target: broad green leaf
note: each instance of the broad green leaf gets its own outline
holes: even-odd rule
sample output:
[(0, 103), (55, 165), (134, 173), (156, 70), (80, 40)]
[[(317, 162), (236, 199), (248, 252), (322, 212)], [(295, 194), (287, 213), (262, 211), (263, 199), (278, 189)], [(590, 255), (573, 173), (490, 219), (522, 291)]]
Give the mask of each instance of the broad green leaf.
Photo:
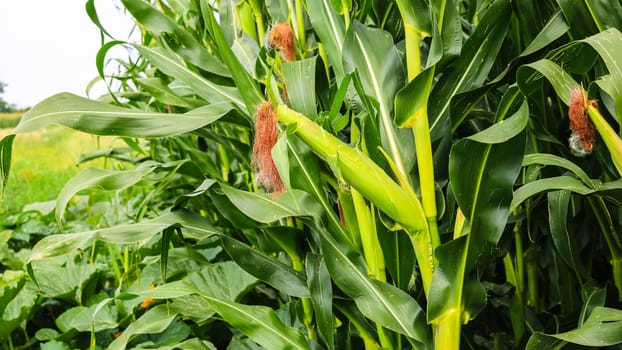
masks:
[(187, 283), (191, 283), (196, 289), (213, 297), (228, 301), (237, 301), (253, 287), (257, 283), (257, 279), (246, 272), (232, 261), (226, 261), (209, 265), (199, 271), (190, 274), (183, 279)]
[(230, 237), (221, 235), (223, 247), (235, 262), (248, 273), (286, 294), (298, 297), (309, 297), (309, 291), (305, 282), (304, 277), (301, 273), (294, 270), (290, 267), (258, 250), (252, 248)]
[(363, 339), (366, 345), (370, 349), (381, 349), (380, 344), (379, 346), (376, 332), (357, 308), (353, 302), (335, 298), (334, 303), (335, 308), (348, 320), (351, 326), (355, 327), (355, 328)]
[(315, 323), (324, 342), (327, 348), (331, 350), (335, 349), (335, 331), (333, 309), (333, 295), (331, 279), (322, 255), (309, 253), (306, 258), (307, 281), (316, 317)]
[(551, 236), (556, 247), (560, 254), (560, 256), (569, 266), (572, 270), (576, 272), (579, 276), (586, 277), (587, 273), (581, 261), (577, 244), (577, 239), (573, 236), (573, 232), (568, 226), (568, 210), (571, 196), (571, 192), (566, 190), (547, 192), (549, 219), (549, 225), (551, 232)]
[(162, 103), (170, 105), (191, 108), (199, 107), (202, 103), (196, 100), (189, 99), (178, 96), (169, 86), (165, 85), (160, 78), (140, 78), (135, 81), (148, 93), (157, 100)]
[(582, 182), (573, 177), (567, 176), (560, 176), (556, 177), (541, 179), (525, 184), (515, 191), (510, 208), (513, 212), (518, 206), (527, 199), (541, 192), (556, 190), (568, 190), (575, 193), (583, 195), (592, 193), (593, 191)]
[(131, 170), (110, 170), (99, 168), (89, 168), (85, 169), (76, 175), (66, 183), (57, 198), (55, 215), (58, 225), (62, 228), (62, 220), (66, 207), (68, 203), (74, 195), (83, 190), (91, 188), (95, 188), (106, 191), (115, 190), (122, 190), (131, 186), (142, 180), (146, 176), (155, 170), (155, 166), (149, 166)]
[[(562, 102), (569, 105), (570, 91), (578, 85), (569, 74), (558, 65), (552, 61), (547, 59), (543, 59), (520, 67), (517, 73), (517, 82), (524, 95), (529, 96), (532, 90), (529, 84), (531, 84), (544, 76), (549, 81)], [(533, 74), (532, 70), (536, 70), (538, 74)]]
[(454, 61), (436, 84), (431, 93), (429, 107), (430, 128), (433, 140), (438, 138), (450, 128), (449, 117), (450, 107), (452, 98), (456, 95), (482, 86), (485, 82), (501, 47), (510, 21), (511, 9), (509, 2), (502, 0), (497, 0), (492, 3), (481, 20), (472, 36), (465, 43), (461, 55)]
[(190, 68), (186, 65), (182, 58), (168, 49), (157, 47), (149, 47), (137, 44), (133, 46), (139, 51), (141, 55), (157, 68), (166, 74), (184, 83), (193, 89), (194, 93), (211, 103), (228, 102), (233, 103), (237, 108), (245, 109), (245, 105), (238, 89), (229, 86), (219, 85), (200, 75), (197, 71)]
[[(374, 123), (379, 125), (382, 146), (389, 153), (397, 167), (403, 175), (408, 174), (414, 162), (414, 154), (409, 150), (413, 143), (412, 131), (399, 129), (394, 125), (392, 116), (395, 93), (404, 85), (405, 74), (401, 59), (390, 35), (385, 31), (369, 27), (354, 21), (347, 33), (343, 47), (343, 61), (346, 72), (357, 72), (366, 95), (374, 99), (378, 104), (377, 116), (372, 119)], [(373, 109), (368, 111), (373, 114)]]
[(460, 54), (462, 46), (462, 31), (459, 12), (459, 3), (455, 0), (435, 0), (430, 2), (430, 7), (432, 11), (433, 23), (432, 40), (429, 57), (426, 66), (429, 67), (433, 65), (443, 58), (449, 58)]
[[(570, 331), (551, 335), (540, 334), (541, 336), (550, 337), (566, 342), (593, 347), (602, 347), (614, 345), (622, 343), (622, 311), (604, 307), (595, 307), (586, 321), (582, 325), (575, 329)], [(536, 350), (536, 347), (531, 348)], [(557, 348), (548, 347), (552, 349)]]
[(420, 0), (410, 1), (398, 0), (396, 2), (399, 7), (402, 16), (404, 20), (405, 30), (415, 30), (421, 37), (430, 36), (433, 31), (432, 28), (431, 12), (429, 6), (426, 1)]
[(309, 18), (314, 30), (322, 43), (326, 48), (328, 59), (334, 70), (338, 85), (345, 75), (342, 59), (342, 49), (346, 33), (344, 19), (338, 15), (332, 6), (330, 0), (307, 1), (307, 7)]
[(189, 283), (183, 283), (193, 290), (192, 294), (174, 298), (170, 304), (171, 311), (176, 312), (182, 316), (198, 324), (202, 324), (206, 322), (214, 316), (215, 312), (203, 297), (196, 294), (196, 288)]
[(156, 348), (152, 348), (152, 350), (217, 350), (217, 348), (211, 343), (205, 340), (198, 338), (192, 338), (176, 344), (169, 346), (161, 346)]
[[(582, 41), (589, 44), (596, 50), (603, 60), (609, 71), (610, 75), (597, 80), (597, 84), (613, 99), (615, 104), (618, 123), (622, 123), (622, 88), (619, 83), (622, 78), (622, 66), (618, 59), (622, 53), (622, 33), (617, 29), (613, 28), (587, 38)], [(617, 15), (622, 17), (622, 5), (618, 3), (614, 6), (618, 12)], [(618, 23), (618, 28), (622, 28), (622, 21)], [(599, 1), (591, 1), (596, 5)], [(602, 4), (597, 5), (602, 8)]]
[(238, 106), (245, 106), (250, 116), (254, 115), (255, 111), (255, 106), (260, 103), (263, 99), (262, 95), (256, 83), (244, 68), (230, 47), (225, 37), (214, 16), (210, 3), (206, 0), (200, 0), (200, 10), (207, 29), (215, 41), (221, 56), (228, 67), (237, 88), (244, 103), (237, 103)]
[(321, 210), (315, 201), (305, 192), (298, 190), (285, 191), (277, 198), (270, 194), (265, 194), (243, 191), (221, 184), (222, 190), (232, 203), (241, 211), (249, 217), (256, 221), (264, 223), (270, 223), (283, 218), (299, 216), (304, 216), (319, 217)]
[[(546, 24), (520, 55), (519, 57), (523, 57), (539, 51), (549, 45), (555, 40), (556, 40), (568, 31), (569, 26), (563, 18), (561, 12), (556, 12)], [(531, 19), (527, 18), (528, 22)], [(533, 0), (537, 2), (538, 0)]]
[(134, 18), (148, 30), (159, 36), (172, 35), (176, 40), (167, 40), (170, 42), (178, 42), (173, 48), (177, 54), (179, 54), (194, 65), (209, 72), (222, 76), (229, 77), (230, 75), (222, 61), (216, 56), (212, 54), (195, 39), (192, 34), (176, 24), (174, 20), (154, 7), (149, 3), (142, 0), (122, 0), (123, 5)]
[(315, 86), (315, 68), (317, 55), (307, 59), (284, 63), (282, 69), (288, 96), (293, 109), (303, 114), (309, 118), (314, 119), (317, 117)]
[[(456, 200), (465, 216), (470, 222), (472, 236), (477, 237), (474, 243), (486, 241), (496, 245), (506, 223), (510, 210), (510, 203), (512, 199), (512, 189), (521, 168), (525, 139), (524, 134), (519, 134), (507, 142), (496, 144), (484, 144), (469, 140), (461, 140), (453, 146), (450, 161), (450, 177)], [(471, 174), (471, 176), (464, 176), (464, 174)]]
[(184, 236), (199, 240), (212, 235), (217, 235), (221, 233), (215, 230), (205, 219), (197, 215), (182, 211), (168, 213), (154, 219), (146, 220), (133, 224), (124, 224), (112, 227), (77, 233), (52, 235), (46, 237), (41, 240), (33, 247), (29, 261), (38, 260), (71, 253), (90, 244), (95, 239), (110, 243), (137, 243), (151, 238), (158, 233), (169, 227), (179, 225), (184, 228)]
[(477, 280), (469, 277), (485, 250), (486, 245), (497, 245), (509, 217), (513, 186), (520, 171), (525, 141), (525, 134), (521, 133), (510, 140), (499, 144), (483, 144), (467, 139), (457, 142), (452, 148), (449, 163), (449, 173), (453, 191), (460, 209), (470, 224), (470, 231), (467, 235), (443, 245), (437, 249), (436, 256), (439, 262), (433, 277), (429, 292), (430, 298), (428, 306), (428, 321), (436, 324), (459, 312), (462, 320), (467, 320), (474, 316), (483, 305), (482, 300), (486, 298), (482, 287)]
[(12, 134), (31, 132), (52, 124), (60, 124), (81, 131), (97, 135), (112, 135), (134, 137), (157, 137), (168, 136), (185, 133), (201, 128), (217, 120), (229, 112), (232, 107), (229, 103), (214, 104), (196, 109), (184, 114), (174, 114), (147, 112), (133, 109), (129, 109), (94, 101), (68, 93), (61, 93), (44, 100), (25, 113), (17, 127), (13, 130)]
[(526, 100), (524, 100), (519, 110), (515, 114), (510, 117), (492, 125), (492, 126), (474, 135), (468, 137), (468, 139), (478, 142), (490, 144), (506, 142), (517, 135), (526, 128), (529, 119), (529, 108)]
[(589, 177), (581, 168), (569, 160), (555, 155), (549, 154), (536, 153), (532, 154), (526, 154), (523, 159), (523, 166), (528, 166), (534, 164), (551, 165), (560, 167), (570, 171), (578, 177), (582, 182), (588, 186), (593, 187), (594, 185), (593, 181)]
[(302, 333), (298, 330), (284, 325), (279, 319), (275, 312), (271, 308), (264, 306), (245, 305), (216, 298), (205, 291), (199, 291), (200, 295), (207, 300), (211, 307), (229, 324), (259, 344), (268, 349), (311, 349)]
[(94, 305), (89, 307), (81, 306), (76, 306), (65, 311), (56, 318), (56, 324), (61, 331), (65, 333), (73, 329), (79, 332), (88, 332), (93, 331), (97, 332), (118, 327), (117, 316), (116, 309), (109, 306), (96, 311), (98, 305)]
[(559, 350), (566, 346), (567, 342), (551, 337), (545, 335), (540, 333), (533, 333), (529, 339), (526, 345), (526, 350)]
[(69, 346), (62, 342), (56, 340), (52, 340), (41, 344), (41, 350), (71, 350)]
[(194, 286), (184, 280), (175, 281), (159, 285), (154, 289), (139, 291), (133, 291), (126, 293), (122, 293), (116, 296), (119, 299), (124, 299), (143, 298), (150, 297), (154, 299), (176, 299), (187, 296), (196, 292), (196, 290)]
[(605, 30), (612, 27), (620, 28), (622, 24), (622, 4), (616, 1), (586, 0), (578, 2), (571, 0), (559, 0), (558, 3), (571, 28), (574, 39), (582, 39), (588, 36)]
[(12, 151), (13, 141), (15, 137), (14, 133), (6, 136), (0, 140), (0, 199), (3, 198), (9, 175), (11, 166)]
[[(450, 107), (450, 111), (452, 116), (452, 130), (462, 123), (470, 112), (477, 106), (488, 91), (509, 79), (509, 74), (516, 74), (517, 65), (521, 62), (527, 59), (528, 56), (546, 48), (568, 31), (568, 25), (559, 11), (550, 18), (550, 19), (544, 27), (522, 52), (509, 63), (504, 70), (493, 79), (480, 88), (456, 95), (453, 99)], [(518, 94), (516, 85), (513, 85), (505, 92), (504, 99), (509, 99), (513, 93)], [(528, 16), (525, 21), (532, 21)], [(518, 6), (523, 6), (523, 2)], [(527, 2), (526, 6), (531, 5)], [(518, 96), (513, 97), (518, 99)]]
[(260, 49), (256, 41), (246, 34), (242, 34), (240, 37), (236, 37), (232, 45), (231, 49), (233, 53), (238, 59), (240, 63), (248, 73), (251, 77), (256, 78), (255, 68), (257, 59), (258, 59)]
[(339, 244), (324, 231), (321, 236), (322, 248), (327, 266), (334, 282), (341, 290), (352, 298), (363, 315), (382, 326), (411, 338), (423, 349), (431, 348), (432, 344), (430, 330), (426, 324), (425, 317), (421, 308), (411, 296), (395, 286), (372, 279), (367, 276), (365, 264), (361, 256), (346, 246)]
[(379, 225), (378, 230), (379, 231), (378, 238), (382, 247), (382, 251), (385, 259), (385, 263), (395, 285), (401, 289), (407, 291), (410, 285), (416, 265), (416, 260), (413, 251), (412, 243), (408, 234), (404, 231), (400, 231), (392, 232), (388, 230), (383, 230), (383, 226)]
[(125, 349), (129, 341), (135, 336), (143, 334), (150, 334), (163, 332), (171, 324), (177, 315), (170, 313), (168, 306), (164, 304), (161, 305), (158, 305), (150, 309), (139, 318), (133, 322), (109, 345), (108, 349), (113, 350), (121, 350)]
[(80, 303), (82, 291), (86, 283), (105, 267), (100, 264), (75, 263), (72, 259), (66, 259), (62, 258), (58, 259), (32, 262), (32, 270), (41, 294), (50, 298), (63, 298)]
[(29, 280), (24, 272), (20, 271), (5, 270), (0, 277), (0, 338), (7, 339), (11, 333), (27, 320), (31, 311), (37, 302), (39, 295), (36, 287), (33, 282)]
[(412, 127), (416, 118), (428, 118), (428, 99), (431, 91), (434, 69), (428, 68), (419, 74), (403, 88), (397, 92), (395, 99), (395, 124), (401, 127)]
[(589, 316), (593, 311), (595, 307), (603, 307), (606, 302), (607, 292), (607, 288), (599, 288), (589, 282), (588, 284), (584, 285), (583, 292), (585, 302), (584, 303), (579, 320), (579, 325), (583, 325), (586, 321)]

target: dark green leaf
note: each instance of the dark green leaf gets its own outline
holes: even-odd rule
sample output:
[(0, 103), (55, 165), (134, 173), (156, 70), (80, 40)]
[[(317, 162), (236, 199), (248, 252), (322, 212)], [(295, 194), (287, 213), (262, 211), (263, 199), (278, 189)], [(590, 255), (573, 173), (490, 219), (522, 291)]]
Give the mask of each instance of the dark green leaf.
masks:
[(422, 348), (431, 348), (432, 346), (430, 330), (426, 324), (425, 317), (421, 308), (414, 299), (403, 291), (396, 287), (368, 277), (365, 264), (360, 256), (348, 247), (338, 243), (325, 232), (322, 236), (322, 247), (328, 269), (334, 281), (341, 290), (352, 298), (363, 315), (382, 326), (412, 338)]
[(568, 226), (568, 209), (571, 196), (571, 192), (567, 190), (547, 192), (548, 200), (549, 225), (554, 244), (559, 252), (561, 257), (569, 266), (573, 270), (580, 276), (586, 277), (586, 271), (580, 259), (579, 251), (576, 243), (577, 241), (576, 237), (573, 237), (573, 233)]
[(313, 305), (315, 310), (316, 322), (317, 327), (326, 347), (331, 350), (335, 349), (335, 334), (334, 317), (332, 304), (333, 296), (332, 286), (330, 276), (322, 256), (317, 254), (309, 253), (306, 259), (307, 280)]
[(578, 166), (567, 159), (557, 156), (550, 154), (546, 154), (536, 153), (534, 154), (528, 154), (524, 156), (523, 161), (523, 166), (528, 166), (534, 164), (551, 165), (560, 167), (570, 171), (573, 173), (587, 185), (591, 187), (594, 185), (593, 182), (585, 172)]
[(284, 325), (279, 319), (277, 315), (271, 308), (264, 306), (245, 305), (216, 298), (210, 295), (209, 292), (199, 291), (199, 294), (205, 298), (213, 309), (224, 319), (235, 328), (240, 331), (259, 344), (268, 349), (310, 349), (302, 333), (298, 330)]
[(264, 282), (272, 286), (278, 290), (289, 295), (300, 297), (309, 297), (309, 291), (305, 282), (304, 277), (301, 273), (294, 270), (290, 267), (258, 250), (252, 248), (234, 239), (227, 236), (221, 236), (223, 247), (235, 262), (247, 272)]
[(511, 8), (506, 0), (497, 0), (489, 8), (471, 37), (466, 41), (461, 54), (451, 65), (436, 84), (431, 94), (429, 107), (430, 127), (433, 140), (444, 133), (450, 127), (449, 118), (451, 99), (457, 94), (478, 88), (484, 84), (500, 49), (510, 21)]
[[(552, 337), (562, 341), (593, 347), (601, 347), (614, 345), (622, 343), (622, 311), (614, 309), (596, 306), (584, 324), (573, 330), (567, 332), (549, 335), (544, 335), (547, 337)], [(552, 349), (557, 348), (548, 347)]]
[(482, 143), (492, 144), (497, 143), (506, 142), (517, 135), (526, 128), (529, 118), (529, 111), (527, 101), (524, 100), (519, 110), (512, 116), (506, 119), (504, 119), (488, 128), (472, 136), (468, 137), (468, 139)]
[(512, 210), (516, 209), (523, 201), (541, 192), (556, 190), (568, 190), (578, 194), (586, 195), (594, 191), (588, 187), (574, 177), (566, 176), (559, 176), (556, 177), (541, 179), (528, 183), (517, 189), (514, 194), (510, 208)]

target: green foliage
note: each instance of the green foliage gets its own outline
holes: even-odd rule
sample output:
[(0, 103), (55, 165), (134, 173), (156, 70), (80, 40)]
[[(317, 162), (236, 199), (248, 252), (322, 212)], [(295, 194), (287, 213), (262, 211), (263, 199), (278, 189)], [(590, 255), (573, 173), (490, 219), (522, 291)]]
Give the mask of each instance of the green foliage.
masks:
[[(96, 101), (64, 93), (47, 98), (25, 114), (14, 130), (0, 141), (0, 172), (6, 180), (11, 170), (15, 136), (55, 123), (91, 134), (119, 136), (124, 143), (83, 155), (81, 161), (102, 160), (104, 167), (85, 169), (66, 182), (55, 203), (40, 203), (3, 217), (0, 239), (0, 335), (4, 348), (141, 348), (164, 349), (264, 348), (273, 349), (455, 349), (462, 348), (534, 349), (587, 348), (622, 344), (622, 231), (622, 142), (620, 138), (622, 21), (622, 5), (617, 1), (606, 7), (599, 1), (427, 1), (178, 0), (166, 1), (122, 0), (142, 32), (142, 43), (125, 43), (110, 38), (98, 19), (93, 0), (89, 0), (86, 11), (106, 39), (96, 61), (102, 78), (109, 48), (120, 45), (137, 52), (114, 77), (121, 87)], [(255, 178), (265, 163), (252, 155), (260, 146), (268, 149), (285, 191), (268, 194)], [(579, 117), (597, 133), (582, 158), (573, 149), (569, 118)], [(286, 22), (293, 34), (289, 41), (272, 32), (278, 22)], [(588, 98), (573, 101), (571, 91), (578, 87)], [(296, 60), (282, 53), (293, 42)], [(257, 113), (256, 106), (265, 100), (268, 107)], [(275, 131), (269, 142), (264, 130)]]

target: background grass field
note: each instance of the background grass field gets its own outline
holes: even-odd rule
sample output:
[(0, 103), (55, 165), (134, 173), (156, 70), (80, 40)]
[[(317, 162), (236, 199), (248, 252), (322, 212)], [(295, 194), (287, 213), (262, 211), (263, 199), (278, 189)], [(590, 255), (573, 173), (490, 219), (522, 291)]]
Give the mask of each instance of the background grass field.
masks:
[[(81, 154), (101, 147), (109, 147), (115, 138), (102, 138), (78, 132), (59, 126), (50, 126), (40, 131), (16, 136), (13, 148), (13, 161), (8, 182), (0, 208), (0, 212), (11, 213), (20, 211), (24, 205), (35, 202), (54, 200), (66, 182), (83, 168), (97, 165), (91, 162), (77, 166), (77, 160)], [(7, 119), (13, 119), (21, 117), (21, 113), (13, 113), (9, 114), (0, 114), (0, 126), (3, 119), (8, 126)], [(0, 138), (10, 132), (13, 126), (0, 129)]]

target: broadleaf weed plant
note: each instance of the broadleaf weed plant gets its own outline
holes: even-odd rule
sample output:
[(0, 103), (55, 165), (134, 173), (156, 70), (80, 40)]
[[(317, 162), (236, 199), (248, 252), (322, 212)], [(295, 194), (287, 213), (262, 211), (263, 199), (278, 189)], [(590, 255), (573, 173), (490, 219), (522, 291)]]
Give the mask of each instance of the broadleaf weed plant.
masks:
[[(13, 136), (55, 123), (96, 135), (118, 135), (126, 144), (87, 157), (113, 159), (115, 168), (87, 168), (67, 183), (55, 203), (58, 232), (45, 236), (24, 252), (23, 264), (6, 265), (2, 275), (3, 337), (8, 348), (55, 346), (100, 348), (209, 349), (217, 348), (320, 349), (539, 349), (611, 346), (622, 343), (621, 311), (622, 275), (622, 202), (620, 121), (622, 69), (622, 4), (596, 1), (471, 1), (187, 0), (165, 1), (121, 0), (142, 33), (141, 43), (125, 43), (107, 35), (96, 64), (103, 75), (106, 51), (119, 44), (139, 53), (106, 81), (121, 80), (120, 88), (94, 101), (62, 92), (45, 100), (27, 112), (12, 133), (0, 141), (3, 177), (10, 171)], [(89, 187), (109, 192), (126, 214), (107, 224), (79, 225), (80, 218), (66, 219), (72, 197)], [(55, 321), (41, 325), (37, 319), (52, 310)], [(85, 6), (91, 18), (98, 18), (93, 0)], [(9, 247), (18, 239), (7, 234), (0, 242)]]

